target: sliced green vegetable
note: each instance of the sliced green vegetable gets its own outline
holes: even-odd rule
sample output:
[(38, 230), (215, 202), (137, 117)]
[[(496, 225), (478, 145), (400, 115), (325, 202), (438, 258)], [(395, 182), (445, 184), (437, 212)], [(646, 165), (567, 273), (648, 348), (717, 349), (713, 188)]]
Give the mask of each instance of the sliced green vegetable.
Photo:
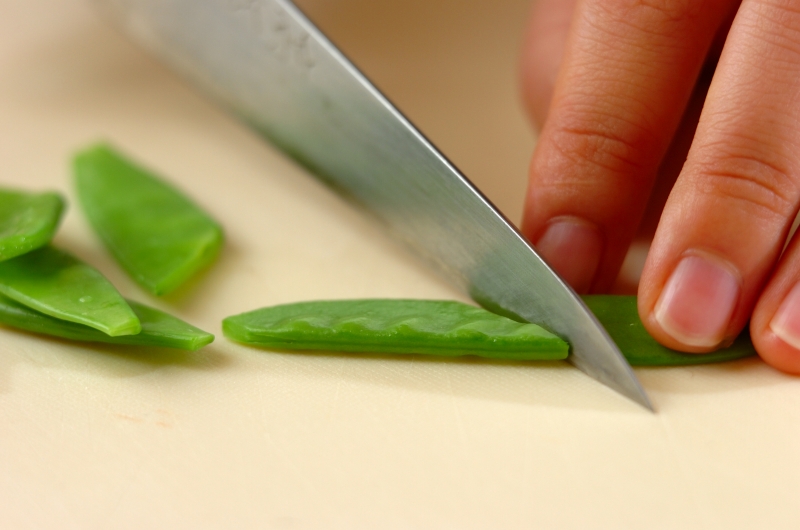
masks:
[(111, 336), (137, 334), (141, 329), (138, 318), (112, 284), (98, 270), (49, 245), (28, 253), (0, 263), (0, 293), (40, 312), (56, 318), (82, 324), (99, 330)]
[(129, 335), (112, 337), (89, 327), (51, 317), (18, 303), (0, 294), (0, 323), (13, 327), (36, 333), (49, 335), (78, 341), (110, 343), (114, 344), (173, 348), (194, 351), (214, 341), (214, 336), (162, 311), (128, 300), (127, 302), (141, 321), (141, 332), (135, 335)]
[(19, 191), (4, 189), (0, 189), (0, 261), (6, 260), (21, 255), (46, 244), (52, 239), (60, 220), (64, 207), (64, 202), (61, 196), (56, 193), (49, 192), (41, 193), (27, 193)]
[(757, 354), (746, 329), (731, 346), (704, 354), (692, 354), (675, 351), (659, 344), (647, 332), (638, 315), (636, 296), (589, 295), (582, 298), (609, 333), (631, 365), (638, 366), (668, 366), (713, 363), (729, 361), (751, 356)]
[(410, 353), (449, 356), (473, 355), (490, 358), (516, 360), (553, 360), (567, 358), (569, 344), (535, 324), (519, 323), (477, 307), (451, 301), (403, 300), (382, 300), (378, 299), (306, 302), (268, 307), (226, 318), (223, 322), (223, 333), (227, 337), (238, 342), (279, 349), (320, 350), (347, 352)]
[(75, 181), (79, 200), (90, 222), (109, 250), (127, 272), (144, 288), (157, 295), (165, 294), (175, 289), (213, 261), (221, 248), (223, 237), (221, 227), (189, 199), (155, 175), (126, 159), (107, 145), (97, 145), (78, 154), (74, 160)]

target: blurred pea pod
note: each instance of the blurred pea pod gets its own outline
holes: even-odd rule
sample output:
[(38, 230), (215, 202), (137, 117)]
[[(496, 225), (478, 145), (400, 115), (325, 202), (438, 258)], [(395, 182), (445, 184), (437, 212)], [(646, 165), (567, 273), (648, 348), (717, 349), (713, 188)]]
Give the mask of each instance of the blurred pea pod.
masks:
[(52, 239), (60, 220), (64, 207), (64, 202), (61, 196), (54, 192), (36, 193), (28, 193), (7, 189), (0, 189), (0, 261), (7, 260), (31, 251), (46, 244)]
[(78, 153), (74, 160), (75, 184), (79, 201), (89, 221), (111, 253), (134, 280), (153, 294), (162, 295), (174, 290), (215, 259), (222, 245), (223, 237), (221, 227), (189, 199), (155, 175), (128, 160), (109, 146), (100, 144)]
[(554, 360), (567, 358), (568, 344), (558, 337), (534, 324), (516, 322), (474, 306), (452, 301), (405, 300), (387, 300), (375, 299), (307, 302), (268, 307), (226, 318), (222, 323), (225, 336), (238, 342), (279, 349), (320, 350), (347, 352), (404, 353), (450, 356), (472, 355), (489, 358), (519, 360)]
[(194, 351), (212, 342), (214, 336), (164, 312), (133, 301), (127, 301), (141, 323), (141, 332), (137, 334), (112, 337), (89, 327), (55, 318), (36, 311), (0, 294), (0, 323), (31, 332), (79, 341), (111, 343), (113, 344), (173, 348)]
[(115, 288), (99, 271), (68, 254), (49, 245), (12, 259), (0, 262), (0, 293), (20, 303), (52, 317), (77, 323), (97, 329), (111, 336), (138, 334), (141, 328), (138, 318)]

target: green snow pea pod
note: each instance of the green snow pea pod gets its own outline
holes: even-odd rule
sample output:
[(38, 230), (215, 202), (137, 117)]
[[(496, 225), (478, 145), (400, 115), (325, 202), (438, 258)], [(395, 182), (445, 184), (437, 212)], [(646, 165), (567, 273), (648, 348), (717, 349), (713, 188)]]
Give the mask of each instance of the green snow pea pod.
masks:
[(174, 290), (215, 259), (222, 245), (223, 237), (220, 226), (188, 198), (158, 177), (128, 160), (108, 146), (100, 144), (78, 153), (74, 160), (74, 174), (78, 198), (90, 223), (122, 267), (142, 286), (157, 296)]
[(82, 324), (99, 330), (111, 336), (138, 334), (141, 328), (138, 318), (115, 288), (99, 271), (68, 254), (49, 245), (0, 263), (0, 293), (40, 312), (56, 318)]
[(669, 366), (703, 364), (730, 361), (757, 354), (746, 329), (731, 346), (704, 354), (694, 354), (679, 352), (663, 346), (650, 336), (638, 316), (637, 296), (591, 295), (583, 296), (583, 300), (607, 330), (631, 365), (638, 366)]
[(226, 318), (223, 322), (223, 332), (226, 337), (239, 342), (278, 349), (319, 350), (346, 352), (405, 353), (451, 356), (472, 355), (497, 359), (520, 360), (554, 360), (567, 358), (569, 344), (535, 324), (516, 322), (483, 309), (454, 301), (390, 300), (375, 299), (307, 302), (268, 307)]
[(0, 294), (0, 323), (35, 333), (49, 335), (77, 341), (98, 342), (126, 345), (162, 347), (194, 351), (212, 342), (214, 336), (162, 311), (128, 300), (127, 302), (141, 321), (141, 332), (137, 334), (112, 337), (87, 326), (51, 317), (18, 303)]
[(52, 239), (60, 220), (64, 207), (64, 202), (61, 196), (54, 192), (36, 193), (27, 193), (19, 191), (6, 189), (0, 189), (0, 261), (6, 260), (21, 255), (46, 244)]

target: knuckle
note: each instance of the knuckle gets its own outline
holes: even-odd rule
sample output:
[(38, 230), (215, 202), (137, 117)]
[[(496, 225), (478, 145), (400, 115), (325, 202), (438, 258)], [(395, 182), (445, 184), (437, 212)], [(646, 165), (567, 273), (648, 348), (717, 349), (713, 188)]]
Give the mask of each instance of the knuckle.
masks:
[(577, 120), (564, 120), (551, 132), (550, 139), (555, 150), (568, 161), (579, 166), (593, 166), (601, 171), (616, 174), (629, 174), (643, 169), (648, 133), (643, 127), (639, 127), (632, 123), (621, 121), (619, 117), (611, 118), (591, 115)]
[(794, 213), (800, 190), (789, 169), (782, 164), (754, 154), (739, 153), (726, 156), (702, 167), (700, 171), (699, 190), (703, 193), (717, 197), (723, 200), (727, 207), (740, 208), (743, 214), (782, 222)]
[(702, 10), (702, 3), (695, 0), (633, 0), (630, 2), (634, 4), (636, 9), (645, 10), (650, 12), (667, 20), (672, 20), (676, 21), (696, 18)]
[(694, 0), (607, 0), (598, 2), (608, 15), (626, 23), (649, 30), (653, 29), (653, 24), (685, 23), (693, 21), (701, 17), (708, 7), (708, 2), (699, 2)]

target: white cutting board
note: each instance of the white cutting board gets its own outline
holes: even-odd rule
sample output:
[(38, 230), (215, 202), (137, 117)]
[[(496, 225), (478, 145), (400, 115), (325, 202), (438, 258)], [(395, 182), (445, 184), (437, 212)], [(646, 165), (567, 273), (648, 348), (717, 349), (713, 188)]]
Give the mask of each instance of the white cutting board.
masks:
[[(216, 343), (194, 354), (171, 354), (66, 343), (0, 328), (0, 529), (235, 528), (316, 529), (697, 528), (797, 528), (800, 523), (800, 379), (784, 376), (754, 359), (719, 366), (636, 370), (659, 411), (652, 416), (564, 363), (530, 365), (406, 358), (274, 353), (234, 345), (220, 335), (220, 321), (225, 316), (264, 305), (317, 298), (392, 297), (464, 299), (314, 179), (112, 31), (82, 1), (2, 0), (0, 4), (0, 185), (61, 190), (72, 203), (56, 242), (101, 269), (127, 296), (160, 306), (218, 335)], [(97, 138), (110, 140), (183, 188), (225, 225), (228, 243), (218, 264), (183, 293), (165, 300), (152, 299), (126, 278), (102, 249), (77, 210), (70, 187), (69, 156)], [(530, 140), (518, 116), (508, 120), (509, 142), (487, 137), (483, 153), (475, 141), (488, 131), (485, 121), (464, 134), (460, 115), (437, 114), (422, 85), (395, 94), (386, 89), (467, 172), (490, 183), (491, 194), (505, 209), (520, 192)], [(469, 87), (449, 99), (502, 113), (515, 107), (512, 75), (472, 92)], [(513, 65), (512, 49), (490, 45), (492, 32), (485, 30), (486, 44), (460, 48), (484, 53), (474, 60), (455, 54), (448, 63), (473, 72), (469, 65)], [(489, 173), (509, 157), (491, 145), (518, 145), (513, 158), (522, 166), (503, 192), (503, 177)], [(496, 23), (497, 42), (514, 44)], [(380, 58), (380, 48), (372, 47), (366, 56)]]

